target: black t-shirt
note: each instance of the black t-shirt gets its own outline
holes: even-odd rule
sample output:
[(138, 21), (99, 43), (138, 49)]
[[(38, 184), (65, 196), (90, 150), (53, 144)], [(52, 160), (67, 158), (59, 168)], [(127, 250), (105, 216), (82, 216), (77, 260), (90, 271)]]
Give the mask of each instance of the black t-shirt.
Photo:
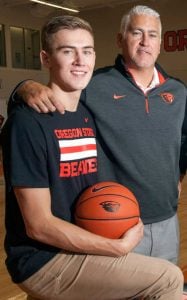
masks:
[(92, 117), (86, 108), (80, 102), (76, 112), (67, 112), (63, 115), (57, 112), (45, 114), (39, 114), (23, 104), (14, 109), (10, 115), (2, 131), (4, 168), (6, 184), (6, 213), (5, 217), (6, 227), (5, 249), (7, 254), (6, 264), (13, 281), (19, 283), (25, 280), (37, 271), (57, 253), (62, 250), (36, 241), (29, 238), (26, 233), (24, 223), (13, 191), (13, 187), (45, 188), (49, 186), (51, 194), (51, 206), (52, 212), (55, 216), (67, 221), (73, 222), (73, 211), (76, 200), (79, 195), (84, 189), (97, 181), (97, 156), (95, 134), (95, 128)]

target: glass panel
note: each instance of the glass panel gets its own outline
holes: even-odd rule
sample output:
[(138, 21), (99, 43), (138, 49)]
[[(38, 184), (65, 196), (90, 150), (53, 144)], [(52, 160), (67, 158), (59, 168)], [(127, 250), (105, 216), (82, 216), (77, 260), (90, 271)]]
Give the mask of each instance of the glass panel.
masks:
[(5, 43), (5, 38), (4, 25), (0, 24), (0, 66), (6, 66), (6, 58)]
[(36, 69), (40, 69), (41, 67), (39, 54), (40, 52), (40, 34), (38, 30), (26, 29), (16, 27), (10, 27), (11, 37), (12, 59), (12, 66), (15, 68)]
[(23, 68), (25, 67), (24, 48), (24, 39), (23, 30), (22, 28), (14, 27), (10, 27), (11, 43), (12, 62), (12, 66), (15, 68)]
[(25, 45), (25, 67), (28, 69), (40, 69), (41, 65), (40, 64), (40, 58), (39, 54), (40, 52), (40, 35), (38, 30), (24, 29)]

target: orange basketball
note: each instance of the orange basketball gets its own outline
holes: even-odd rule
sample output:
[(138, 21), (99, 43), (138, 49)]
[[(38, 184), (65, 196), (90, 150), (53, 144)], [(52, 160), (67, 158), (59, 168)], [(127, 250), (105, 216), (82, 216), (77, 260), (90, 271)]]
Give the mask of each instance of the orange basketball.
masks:
[(138, 223), (140, 214), (139, 207), (138, 203), (133, 193), (129, 189), (122, 185), (115, 182), (100, 182), (86, 189), (80, 196), (77, 202), (75, 210), (75, 221), (77, 225), (93, 233), (106, 237), (115, 239), (116, 238), (120, 238), (127, 230), (133, 226)]

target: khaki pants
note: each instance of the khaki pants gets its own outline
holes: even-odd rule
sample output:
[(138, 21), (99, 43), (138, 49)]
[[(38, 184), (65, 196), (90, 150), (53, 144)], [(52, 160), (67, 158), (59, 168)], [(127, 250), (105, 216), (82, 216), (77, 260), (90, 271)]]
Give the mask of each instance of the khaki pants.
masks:
[(20, 287), (28, 294), (38, 299), (53, 300), (116, 300), (141, 298), (142, 299), (181, 300), (183, 287), (183, 275), (179, 268), (166, 260), (149, 257), (133, 253), (117, 258), (93, 255), (82, 255), (66, 253), (60, 253), (35, 274), (21, 284)]

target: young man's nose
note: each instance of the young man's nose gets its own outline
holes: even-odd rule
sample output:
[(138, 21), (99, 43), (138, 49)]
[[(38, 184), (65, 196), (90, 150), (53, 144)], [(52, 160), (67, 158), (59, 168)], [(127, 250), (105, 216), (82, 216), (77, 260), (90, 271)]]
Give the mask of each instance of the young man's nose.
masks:
[(75, 55), (75, 63), (78, 64), (84, 64), (84, 57), (83, 53), (79, 52), (76, 52)]

